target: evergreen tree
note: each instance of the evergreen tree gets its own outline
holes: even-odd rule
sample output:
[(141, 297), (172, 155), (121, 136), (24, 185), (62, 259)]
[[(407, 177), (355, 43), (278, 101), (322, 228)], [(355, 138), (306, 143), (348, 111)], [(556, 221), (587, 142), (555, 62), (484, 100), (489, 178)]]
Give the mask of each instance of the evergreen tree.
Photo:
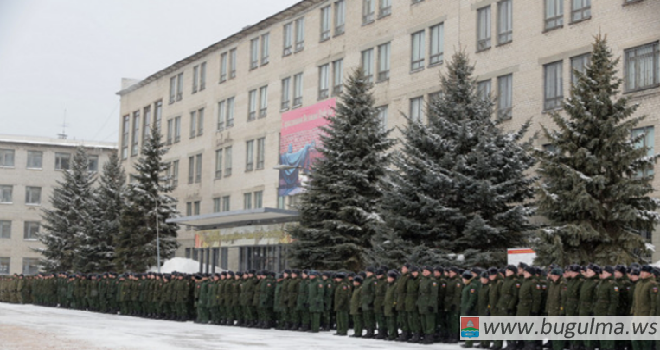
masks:
[(647, 196), (653, 192), (650, 176), (637, 176), (647, 169), (653, 169), (655, 157), (647, 157), (648, 149), (635, 146), (645, 135), (631, 139), (631, 131), (644, 117), (632, 117), (638, 106), (630, 106), (625, 98), (618, 98), (621, 80), (615, 76), (618, 59), (613, 59), (605, 38), (597, 37), (593, 46), (591, 62), (584, 73), (573, 72), (577, 77), (577, 83), (571, 89), (571, 96), (563, 104), (564, 115), (557, 113), (550, 114), (558, 130), (552, 131), (544, 127), (543, 132), (552, 147), (537, 152), (541, 160), (538, 171), (543, 179), (538, 191), (539, 212), (551, 221), (547, 228), (540, 230), (537, 248), (537, 262), (541, 264), (556, 263), (560, 265), (592, 262), (605, 265), (628, 264), (638, 260), (645, 251), (644, 241), (639, 233), (643, 230), (652, 231), (658, 220), (658, 201)]
[[(408, 118), (407, 126), (402, 129), (402, 147), (394, 158), (394, 165), (399, 170), (392, 173), (387, 183), (383, 200), (383, 216), (386, 220), (387, 228), (396, 231), (395, 236), (409, 243), (404, 246), (394, 245), (375, 256), (373, 260), (383, 260), (394, 254), (407, 257), (403, 262), (434, 264), (482, 265), (502, 265), (506, 263), (506, 248), (521, 246), (530, 228), (528, 218), (532, 212), (529, 202), (533, 197), (532, 179), (524, 174), (535, 161), (528, 151), (531, 144), (521, 141), (530, 123), (515, 132), (503, 132), (492, 117), (493, 101), (478, 94), (473, 73), (474, 67), (470, 65), (466, 54), (459, 51), (448, 65), (447, 72), (441, 79), (441, 96), (428, 103), (427, 113), (428, 123)], [(373, 244), (384, 248), (387, 233)]]
[(125, 174), (119, 159), (118, 152), (111, 152), (108, 162), (104, 164), (102, 173), (99, 180), (99, 187), (96, 192), (96, 206), (98, 214), (98, 234), (95, 238), (97, 250), (97, 261), (98, 271), (108, 271), (114, 268), (115, 244), (118, 238), (121, 211), (124, 204), (122, 194), (124, 190)]
[(168, 177), (163, 175), (168, 171), (169, 165), (162, 161), (162, 156), (168, 151), (163, 146), (160, 133), (154, 128), (142, 151), (142, 155), (134, 165), (135, 173), (133, 177), (134, 183), (128, 184), (124, 194), (125, 202), (121, 212), (119, 232), (115, 246), (115, 266), (120, 271), (126, 271), (141, 272), (156, 264), (157, 250), (157, 234), (160, 238), (160, 252), (161, 260), (167, 259), (173, 256), (178, 245), (175, 237), (179, 225), (165, 222), (179, 214), (174, 207), (176, 200), (168, 195), (172, 190)]
[(51, 199), (52, 209), (45, 209), (43, 214), (44, 230), (39, 236), (40, 241), (44, 244), (44, 248), (37, 249), (44, 257), (42, 264), (43, 269), (51, 272), (65, 270), (65, 271), (80, 270), (87, 272), (86, 266), (89, 259), (94, 259), (89, 254), (89, 247), (87, 243), (89, 236), (94, 234), (95, 229), (93, 187), (94, 175), (88, 171), (88, 158), (83, 146), (76, 149), (71, 169), (63, 171), (64, 180), (58, 182)]
[(359, 68), (349, 79), (343, 95), (335, 110), (335, 117), (328, 117), (329, 125), (322, 128), (324, 133), (321, 137), (323, 158), (316, 162), (305, 192), (301, 196), (300, 211), (300, 223), (288, 230), (295, 240), (290, 249), (293, 265), (303, 268), (332, 269), (347, 269), (356, 270), (364, 267), (364, 253), (381, 222), (378, 210), (381, 198), (381, 178), (385, 173), (389, 158), (388, 150), (393, 146), (394, 140), (388, 138), (389, 132), (383, 126), (374, 103), (374, 98), (370, 90), (372, 86)]

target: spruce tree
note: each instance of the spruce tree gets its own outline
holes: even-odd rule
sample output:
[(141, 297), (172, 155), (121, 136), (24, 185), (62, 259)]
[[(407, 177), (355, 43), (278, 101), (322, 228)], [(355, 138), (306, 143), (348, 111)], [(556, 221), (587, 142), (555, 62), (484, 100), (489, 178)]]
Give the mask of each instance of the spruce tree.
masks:
[(142, 155), (134, 165), (133, 183), (128, 184), (124, 194), (125, 202), (121, 212), (119, 232), (115, 246), (115, 266), (120, 271), (142, 272), (155, 265), (157, 260), (157, 229), (160, 240), (160, 253), (161, 261), (172, 257), (178, 245), (175, 237), (179, 225), (165, 222), (178, 214), (174, 207), (176, 200), (168, 195), (172, 190), (168, 177), (164, 175), (170, 166), (162, 161), (162, 157), (167, 151), (161, 141), (161, 134), (154, 128), (151, 133), (150, 137), (142, 149)]
[(51, 272), (64, 270), (69, 271), (77, 270), (88, 273), (86, 266), (88, 261), (94, 258), (89, 255), (88, 237), (94, 234), (95, 225), (93, 189), (94, 175), (88, 171), (88, 158), (84, 147), (78, 147), (75, 153), (71, 169), (63, 171), (64, 180), (58, 182), (50, 201), (53, 209), (45, 209), (43, 214), (44, 230), (39, 234), (39, 238), (45, 247), (37, 249), (44, 257), (41, 264), (43, 269)]
[(119, 159), (118, 152), (115, 151), (110, 154), (109, 161), (104, 164), (102, 173), (99, 179), (99, 186), (96, 192), (96, 206), (98, 214), (98, 234), (95, 238), (95, 245), (97, 248), (97, 261), (98, 271), (108, 271), (114, 268), (115, 246), (115, 242), (118, 240), (120, 217), (124, 202), (122, 194), (124, 190), (125, 174)]
[(647, 157), (648, 149), (635, 146), (644, 135), (631, 139), (631, 131), (642, 121), (644, 117), (632, 117), (638, 106), (629, 104), (626, 98), (618, 97), (621, 80), (616, 77), (618, 60), (613, 58), (605, 39), (598, 36), (595, 41), (590, 63), (583, 74), (576, 70), (577, 83), (571, 87), (571, 95), (563, 104), (563, 113), (551, 113), (556, 130), (542, 129), (552, 148), (536, 151), (541, 159), (538, 171), (542, 178), (538, 191), (539, 213), (549, 218), (549, 225), (540, 231), (537, 247), (537, 263), (544, 264), (595, 263), (605, 265), (628, 264), (639, 260), (645, 251), (645, 244), (639, 233), (644, 230), (652, 230), (658, 221), (658, 201), (647, 196), (653, 192), (650, 176), (637, 176), (645, 174), (644, 170), (653, 168), (655, 157)]
[(473, 266), (502, 265), (506, 263), (506, 248), (521, 246), (530, 228), (528, 218), (532, 212), (529, 201), (533, 198), (533, 178), (524, 174), (535, 162), (529, 151), (530, 143), (522, 140), (529, 124), (514, 132), (503, 132), (492, 114), (494, 104), (491, 99), (479, 96), (473, 70), (465, 53), (460, 52), (454, 55), (441, 79), (440, 97), (428, 103), (427, 122), (407, 118), (407, 125), (402, 128), (402, 146), (393, 159), (396, 170), (389, 176), (383, 200), (383, 216), (386, 220), (387, 228), (395, 231), (393, 235), (408, 243), (407, 245), (386, 245), (384, 239), (389, 240), (386, 233), (374, 244), (384, 249), (373, 260), (383, 260), (394, 254), (407, 257), (403, 262)]
[(304, 268), (357, 270), (364, 267), (364, 254), (382, 221), (377, 211), (381, 200), (381, 179), (385, 174), (389, 159), (389, 150), (395, 141), (388, 137), (389, 132), (383, 128), (371, 91), (372, 85), (359, 68), (351, 76), (335, 109), (335, 116), (328, 118), (329, 124), (323, 128), (321, 152), (324, 156), (315, 163), (299, 207), (300, 223), (288, 229), (295, 241), (289, 249), (294, 266)]

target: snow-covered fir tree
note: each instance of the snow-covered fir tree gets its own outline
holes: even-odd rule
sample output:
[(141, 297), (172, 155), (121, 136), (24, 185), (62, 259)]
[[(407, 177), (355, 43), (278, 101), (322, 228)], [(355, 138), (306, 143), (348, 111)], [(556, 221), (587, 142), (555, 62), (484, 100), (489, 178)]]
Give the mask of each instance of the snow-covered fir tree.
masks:
[(90, 248), (87, 243), (90, 236), (95, 234), (95, 206), (93, 185), (95, 180), (95, 175), (88, 170), (88, 158), (84, 147), (78, 147), (74, 157), (71, 169), (63, 171), (63, 180), (58, 182), (50, 201), (53, 209), (43, 209), (43, 230), (39, 235), (39, 239), (45, 247), (36, 249), (45, 257), (42, 261), (42, 268), (47, 271), (78, 271), (89, 272), (86, 268), (88, 260), (95, 258), (90, 255)]
[(378, 209), (381, 199), (381, 179), (384, 175), (389, 161), (389, 150), (394, 144), (378, 115), (379, 110), (374, 105), (374, 98), (370, 90), (373, 86), (359, 68), (350, 77), (335, 110), (335, 116), (328, 118), (329, 124), (323, 128), (321, 153), (323, 157), (315, 163), (299, 207), (300, 223), (288, 229), (295, 241), (289, 249), (294, 266), (305, 268), (358, 270), (364, 267), (363, 255), (381, 222)]
[[(393, 233), (383, 235), (376, 244), (380, 250), (380, 261), (394, 254), (408, 257), (404, 262), (472, 266), (502, 265), (506, 263), (506, 248), (521, 246), (530, 228), (528, 218), (533, 211), (529, 204), (533, 196), (533, 178), (524, 174), (535, 162), (530, 153), (530, 143), (522, 140), (529, 124), (514, 132), (503, 132), (492, 114), (494, 105), (491, 99), (480, 96), (467, 54), (459, 52), (448, 62), (446, 74), (441, 78), (440, 97), (428, 102), (427, 121), (407, 119), (408, 123), (402, 130), (402, 147), (392, 160), (396, 169), (388, 178), (385, 188), (382, 216)], [(408, 244), (387, 244), (393, 240), (400, 239)]]
[(96, 208), (98, 215), (97, 234), (95, 237), (95, 242), (97, 259), (96, 264), (99, 271), (109, 271), (114, 269), (114, 263), (115, 243), (118, 239), (119, 230), (120, 216), (124, 202), (122, 195), (124, 189), (125, 177), (125, 173), (120, 163), (118, 152), (115, 151), (110, 154), (109, 160), (103, 165), (103, 171), (100, 176), (98, 189), (96, 191)]
[(161, 262), (173, 256), (178, 245), (176, 238), (177, 225), (165, 221), (178, 215), (175, 206), (176, 200), (167, 194), (172, 191), (172, 187), (166, 174), (169, 168), (169, 164), (162, 162), (162, 157), (167, 151), (161, 141), (161, 134), (154, 127), (148, 140), (143, 147), (141, 156), (134, 165), (135, 173), (131, 175), (134, 179), (126, 186), (125, 195), (125, 203), (121, 211), (119, 232), (115, 245), (115, 266), (120, 271), (141, 272), (156, 264), (157, 256), (157, 232), (160, 238), (160, 252)]
[(576, 71), (577, 83), (571, 87), (571, 95), (563, 104), (563, 113), (551, 113), (556, 129), (543, 128), (543, 132), (551, 146), (537, 152), (541, 160), (538, 171), (543, 179), (538, 191), (539, 213), (547, 217), (551, 223), (544, 229), (540, 230), (537, 248), (537, 262), (541, 264), (555, 263), (561, 265), (572, 263), (585, 264), (591, 262), (604, 265), (627, 264), (638, 261), (645, 251), (645, 244), (639, 232), (653, 230), (658, 221), (658, 201), (648, 197), (653, 191), (648, 169), (653, 169), (656, 156), (647, 157), (648, 148), (635, 146), (643, 139), (644, 134), (631, 138), (631, 132), (642, 121), (644, 117), (633, 117), (638, 105), (630, 105), (626, 98), (618, 97), (621, 80), (616, 76), (618, 59), (613, 59), (605, 38), (598, 36), (595, 41), (590, 63), (584, 73)]

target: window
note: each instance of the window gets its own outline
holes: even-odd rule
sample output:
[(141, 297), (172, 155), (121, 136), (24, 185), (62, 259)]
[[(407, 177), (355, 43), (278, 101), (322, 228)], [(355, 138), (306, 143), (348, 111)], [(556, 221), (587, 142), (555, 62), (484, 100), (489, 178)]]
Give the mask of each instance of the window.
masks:
[(257, 208), (262, 208), (263, 206), (263, 191), (256, 191), (258, 192), (254, 192), (254, 200), (253, 202), (255, 210)]
[(429, 103), (436, 103), (443, 98), (444, 94), (444, 93), (439, 91), (437, 92), (431, 93), (428, 95), (428, 99)]
[(99, 166), (99, 156), (88, 156), (88, 171), (91, 172), (98, 172)]
[(477, 51), (480, 51), (488, 49), (491, 47), (491, 17), (490, 6), (482, 7), (483, 8), (478, 9), (477, 14)]
[(230, 196), (223, 196), (222, 199), (222, 211), (225, 212), (230, 211)]
[(174, 142), (176, 143), (180, 141), (181, 137), (181, 116), (179, 116), (174, 118)]
[(226, 117), (226, 101), (222, 101), (218, 102), (218, 108), (217, 127), (217, 131), (221, 131), (224, 130), (225, 121)]
[(151, 108), (152, 107), (148, 106), (144, 108), (143, 126), (142, 143), (144, 146), (149, 139), (151, 130)]
[(501, 76), (497, 79), (498, 86), (497, 109), (498, 118), (502, 119), (511, 119), (512, 105), (512, 74)]
[(139, 111), (135, 111), (134, 113), (133, 111), (133, 130), (131, 146), (131, 156), (137, 156), (139, 149), (139, 133), (140, 117), (140, 113)]
[(0, 185), (0, 203), (12, 203), (12, 198), (13, 186), (11, 185)]
[(295, 51), (298, 52), (304, 50), (304, 17), (303, 17), (296, 20), (296, 42)]
[(254, 166), (254, 140), (251, 140), (246, 142), (246, 171), (252, 171)]
[(173, 119), (172, 121), (171, 119), (167, 121), (167, 143), (168, 145), (172, 143), (173, 124)]
[(293, 23), (289, 23), (284, 25), (284, 31), (283, 35), (284, 39), (284, 43), (283, 56), (288, 56), (292, 54), (293, 42)]
[(176, 101), (178, 101), (182, 100), (183, 86), (183, 73), (179, 73), (177, 76), (177, 86), (176, 97)]
[(256, 169), (264, 169), (265, 161), (265, 138), (261, 138), (257, 140), (257, 162)]
[(196, 201), (195, 203), (194, 201), (194, 215), (200, 215), (201, 209), (201, 203), (200, 201)]
[(225, 148), (225, 177), (230, 176), (232, 172), (232, 146)]
[(213, 199), (214, 205), (214, 213), (222, 212), (221, 211), (221, 198), (215, 198)]
[(326, 6), (321, 9), (321, 20), (320, 37), (320, 41), (322, 42), (330, 39), (331, 6)]
[(340, 0), (340, 1), (335, 2), (335, 31), (334, 35), (337, 36), (343, 34), (345, 29), (345, 2), (344, 0)]
[(205, 89), (206, 81), (206, 72), (207, 64), (206, 62), (202, 62), (200, 66), (200, 85), (199, 90), (201, 91)]
[(195, 173), (195, 158), (196, 157), (193, 156), (189, 157), (189, 169), (188, 167), (189, 172), (188, 177), (188, 184), (192, 184), (194, 183)]
[(497, 7), (498, 13), (498, 20), (497, 24), (498, 28), (498, 44), (502, 45), (503, 44), (508, 43), (512, 41), (512, 0), (503, 0), (498, 3)]
[(229, 51), (229, 59), (230, 66), (229, 79), (232, 79), (236, 77), (237, 56), (237, 49), (233, 49)]
[(197, 65), (193, 67), (193, 82), (192, 93), (196, 93), (198, 88), (199, 80), (199, 65)]
[(174, 160), (172, 164), (172, 175), (171, 179), (172, 183), (172, 187), (174, 187), (174, 188), (178, 185), (179, 173), (179, 162), (178, 160)]
[(27, 168), (30, 169), (40, 169), (42, 168), (42, 164), (43, 152), (37, 151), (28, 151)]
[[(10, 239), (11, 237), (11, 221), (7, 220), (0, 220), (0, 239)], [(1, 270), (0, 273), (2, 272)]]
[(247, 210), (252, 209), (252, 193), (244, 193), (244, 210)]
[(342, 93), (343, 87), (343, 59), (333, 61), (333, 91), (332, 95), (337, 96)]
[(259, 118), (265, 118), (267, 115), (268, 95), (268, 86), (264, 86), (259, 89), (260, 101)]
[(377, 0), (363, 0), (363, 13), (362, 11), (363, 18), (363, 22), (362, 20), (363, 25), (366, 25), (371, 23), (375, 21), (375, 1)]
[(591, 18), (591, 0), (572, 0), (572, 21), (575, 22)]
[(392, 0), (380, 0), (379, 14), (379, 18), (382, 18), (390, 15), (391, 13), (391, 6)]
[(39, 271), (39, 259), (37, 258), (23, 258), (23, 262), (22, 273), (24, 275), (35, 275), (40, 272)]
[(201, 136), (203, 134), (204, 116), (204, 108), (200, 108), (197, 112), (197, 136)]
[(289, 109), (290, 103), (291, 81), (291, 77), (288, 77), (282, 80), (281, 105), (281, 109), (282, 111), (287, 110)]
[(477, 83), (477, 93), (478, 97), (484, 100), (490, 100), (491, 94), (491, 81), (489, 80), (485, 80)]
[(170, 78), (170, 99), (169, 103), (171, 104), (175, 102), (176, 100), (176, 76), (174, 76)]
[(578, 78), (575, 71), (577, 71), (585, 75), (587, 66), (590, 64), (591, 58), (591, 53), (587, 53), (576, 57), (571, 58), (571, 62), (572, 82), (574, 85), (578, 83)]
[(122, 148), (122, 159), (127, 159), (128, 153), (129, 136), (130, 130), (130, 117), (131, 116), (127, 115), (123, 117), (123, 127)]
[(364, 72), (364, 74), (369, 82), (373, 82), (374, 80), (374, 49), (367, 49), (369, 50), (362, 51), (362, 68)]
[(7, 149), (0, 149), (0, 166), (7, 167), (14, 167), (15, 165), (15, 150)]
[(24, 224), (24, 240), (34, 240), (39, 239), (37, 235), (39, 231), (40, 227), (40, 222), (36, 221), (25, 221)]
[(423, 117), (424, 112), (423, 109), (423, 97), (419, 96), (421, 97), (414, 98), (410, 100), (410, 118), (414, 121), (421, 122)]
[(412, 34), (412, 65), (411, 67), (412, 71), (423, 69), (425, 65), (425, 31), (423, 30)]
[(55, 170), (69, 170), (70, 168), (70, 164), (71, 154), (69, 153), (64, 153), (56, 152), (55, 155)]
[(563, 26), (563, 0), (545, 0), (545, 30), (549, 30)]
[(268, 33), (261, 35), (261, 65), (265, 65), (270, 62), (269, 61), (269, 33)]
[(256, 38), (251, 40), (251, 52), (250, 69), (253, 69), (258, 68), (259, 64), (259, 38)]
[(227, 99), (227, 115), (226, 124), (227, 128), (235, 126), (234, 125), (234, 105), (235, 105), (234, 101), (234, 97)]
[[(646, 156), (651, 158), (655, 157), (654, 146), (655, 141), (654, 136), (654, 126), (645, 126), (647, 127), (637, 128), (632, 130), (632, 137), (633, 141), (639, 138), (634, 145), (637, 148), (646, 148), (647, 152)], [(654, 174), (653, 166), (645, 169), (640, 169), (635, 175), (636, 178), (641, 178), (650, 176)]]
[(8, 257), (0, 257), (0, 275), (9, 275), (10, 271), (10, 258)]
[(625, 51), (625, 83), (627, 92), (650, 88), (657, 86), (660, 82), (660, 44), (656, 42), (629, 49)]
[(196, 130), (197, 128), (196, 124), (197, 120), (196, 111), (192, 111), (191, 113), (190, 111), (190, 139), (191, 139), (195, 138), (196, 134)]
[(221, 54), (220, 69), (220, 83), (225, 82), (227, 79), (228, 59), (228, 52), (227, 54), (226, 52)]
[(157, 101), (159, 102), (156, 102), (155, 112), (156, 128), (159, 134), (160, 134), (161, 130), (162, 118), (162, 101)]
[(201, 183), (202, 175), (202, 154), (199, 154), (195, 156), (196, 173), (195, 174), (195, 183)]
[(326, 64), (319, 67), (318, 96), (318, 101), (329, 97), (329, 64)]
[(430, 65), (433, 65), (442, 63), (444, 59), (444, 23), (430, 27), (430, 41), (431, 39), (430, 48)]
[(544, 110), (550, 110), (560, 108), (563, 97), (562, 78), (562, 60), (557, 62), (551, 63), (544, 66)]
[(251, 121), (256, 119), (257, 99), (257, 91), (256, 89), (249, 91), (248, 96), (249, 101), (248, 104), (248, 121)]
[(215, 179), (221, 179), (222, 175), (222, 165), (223, 151), (224, 150), (220, 149), (215, 151)]
[(302, 106), (303, 90), (303, 73), (300, 73), (294, 76), (294, 85), (293, 104), (293, 108), (299, 107)]
[(388, 106), (382, 106), (378, 108), (378, 117), (384, 130), (387, 130), (388, 118)]
[(385, 81), (389, 79), (390, 65), (390, 52), (391, 44), (387, 43), (378, 46), (378, 61), (379, 59), (378, 68), (378, 81)]
[(192, 202), (186, 202), (186, 216), (190, 217), (191, 216), (193, 215), (192, 204)]

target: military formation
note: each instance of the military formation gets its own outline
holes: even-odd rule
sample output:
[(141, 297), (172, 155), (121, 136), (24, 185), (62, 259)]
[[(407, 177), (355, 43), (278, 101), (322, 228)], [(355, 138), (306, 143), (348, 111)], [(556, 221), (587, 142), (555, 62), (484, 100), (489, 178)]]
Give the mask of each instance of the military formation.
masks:
[[(539, 268), (522, 264), (515, 266), (467, 269), (404, 265), (398, 270), (390, 270), (387, 266), (369, 267), (363, 272), (321, 272), (313, 270), (286, 270), (279, 274), (269, 271), (224, 272), (213, 274), (151, 273), (139, 274), (39, 274), (35, 276), (0, 276), (0, 302), (20, 303), (157, 319), (183, 321), (193, 320), (201, 324), (312, 332), (336, 330), (335, 336), (347, 336), (352, 328), (352, 337), (416, 343), (459, 343), (459, 316), (660, 316), (660, 297), (656, 280), (660, 270), (649, 266), (610, 266), (600, 267), (595, 265)], [(504, 349), (538, 350), (542, 348), (582, 350), (612, 350), (617, 349), (652, 350), (652, 342), (636, 341), (573, 341), (566, 343), (558, 341), (542, 344), (536, 341), (521, 342), (509, 341)], [(503, 341), (479, 342), (466, 341), (463, 347), (478, 347), (499, 350), (505, 345)]]

